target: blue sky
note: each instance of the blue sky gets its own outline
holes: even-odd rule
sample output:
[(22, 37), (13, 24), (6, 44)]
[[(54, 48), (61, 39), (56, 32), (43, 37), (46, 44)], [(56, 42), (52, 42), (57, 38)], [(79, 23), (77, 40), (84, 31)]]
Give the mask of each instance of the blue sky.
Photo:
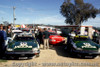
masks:
[[(65, 25), (64, 21), (65, 19), (60, 13), (60, 7), (64, 1), (65, 0), (0, 0), (0, 23), (3, 19), (3, 21), (9, 21), (11, 24), (13, 21), (13, 11), (12, 7), (15, 6), (16, 6), (15, 13), (17, 20), (16, 19), (16, 24), (29, 24), (27, 23), (33, 24), (31, 23), (40, 24), (45, 24), (60, 25)], [(100, 26), (100, 15), (99, 15), (94, 19), (90, 19), (86, 22), (82, 25), (87, 25)], [(96, 8), (100, 8), (100, 0), (84, 0), (84, 2), (87, 2), (93, 4)], [(75, 0), (71, 0), (73, 1)]]

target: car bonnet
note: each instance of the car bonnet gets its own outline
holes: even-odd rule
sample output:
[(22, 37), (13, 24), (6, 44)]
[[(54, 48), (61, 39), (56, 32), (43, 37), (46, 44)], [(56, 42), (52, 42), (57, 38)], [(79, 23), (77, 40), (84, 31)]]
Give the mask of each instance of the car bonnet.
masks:
[(19, 49), (31, 49), (37, 47), (38, 47), (38, 45), (36, 41), (17, 41), (10, 43), (8, 47), (8, 48)]
[(98, 49), (97, 44), (91, 41), (74, 41), (74, 42), (77, 47), (77, 48), (81, 48), (85, 50), (97, 50)]

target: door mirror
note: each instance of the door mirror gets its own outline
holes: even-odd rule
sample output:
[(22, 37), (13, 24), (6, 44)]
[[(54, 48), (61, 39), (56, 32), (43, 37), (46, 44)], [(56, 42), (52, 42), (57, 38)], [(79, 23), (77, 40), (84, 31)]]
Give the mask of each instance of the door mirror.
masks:
[(9, 38), (8, 43), (11, 43), (12, 41), (12, 39), (10, 39)]

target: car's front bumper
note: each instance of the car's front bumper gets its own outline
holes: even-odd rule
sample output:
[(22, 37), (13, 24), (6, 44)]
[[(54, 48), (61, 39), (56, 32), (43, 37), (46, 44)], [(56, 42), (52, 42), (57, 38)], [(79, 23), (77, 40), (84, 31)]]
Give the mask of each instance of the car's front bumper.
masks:
[(90, 51), (78, 50), (73, 50), (71, 51), (77, 54), (81, 54), (88, 55), (100, 55), (100, 52), (96, 51)]
[(35, 55), (40, 53), (40, 50), (36, 51), (32, 51), (26, 52), (20, 52), (10, 51), (6, 51), (5, 54), (8, 55)]
[(64, 43), (66, 41), (49, 41), (49, 43), (53, 45), (60, 44)]

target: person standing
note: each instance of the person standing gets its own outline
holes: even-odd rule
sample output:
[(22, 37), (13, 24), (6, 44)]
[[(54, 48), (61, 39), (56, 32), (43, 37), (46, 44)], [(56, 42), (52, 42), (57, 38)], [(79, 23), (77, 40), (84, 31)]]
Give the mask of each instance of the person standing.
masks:
[(88, 30), (86, 29), (85, 28), (84, 35), (88, 36)]
[(71, 30), (70, 35), (72, 38), (76, 36), (76, 34), (74, 30)]
[(7, 31), (7, 37), (11, 37), (11, 26), (9, 24)]
[(93, 41), (96, 42), (97, 42), (97, 37), (98, 39), (99, 34), (96, 29), (95, 32), (93, 34)]
[(39, 35), (38, 35), (40, 43), (40, 47), (42, 43), (43, 45), (43, 31), (40, 27), (39, 31)]
[(79, 28), (76, 32), (76, 35), (80, 35), (80, 30)]
[(98, 42), (100, 46), (100, 29), (99, 31)]
[(41, 46), (43, 43), (43, 30), (40, 28), (39, 27), (37, 38), (36, 37), (38, 44), (39, 42), (40, 49), (41, 47)]
[(43, 48), (46, 49), (46, 48), (49, 49), (49, 35), (50, 35), (48, 31), (47, 32), (47, 28), (44, 28), (43, 37), (44, 41), (43, 39), (44, 43)]
[(6, 49), (5, 42), (7, 40), (7, 36), (5, 31), (3, 29), (3, 25), (0, 25), (0, 55), (1, 53), (0, 58), (2, 58), (4, 56), (5, 52), (5, 47)]
[(35, 32), (35, 37), (36, 39), (40, 46), (39, 34), (39, 27)]
[(35, 35), (35, 37), (36, 39), (39, 33), (38, 32), (38, 28), (35, 27), (34, 31)]
[(55, 29), (55, 33), (58, 34), (57, 31), (57, 29)]

